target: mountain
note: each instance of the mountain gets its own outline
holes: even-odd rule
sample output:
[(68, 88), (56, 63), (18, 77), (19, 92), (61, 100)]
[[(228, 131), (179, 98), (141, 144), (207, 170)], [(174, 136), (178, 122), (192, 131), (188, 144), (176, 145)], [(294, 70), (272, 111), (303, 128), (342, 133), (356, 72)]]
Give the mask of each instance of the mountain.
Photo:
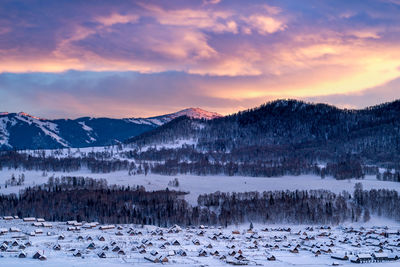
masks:
[[(258, 107), (231, 115), (207, 121), (202, 121), (184, 117), (172, 121), (158, 128), (128, 140), (130, 146), (144, 147), (164, 143), (175, 143), (179, 140), (190, 140), (189, 144), (195, 144), (195, 151), (212, 153), (213, 160), (231, 160), (235, 162), (254, 161), (291, 161), (300, 160), (309, 162), (328, 161), (349, 157), (372, 163), (393, 164), (400, 159), (400, 100), (363, 109), (342, 109), (324, 104), (316, 104), (293, 100), (277, 100)], [(185, 156), (178, 156), (178, 160), (184, 160)]]
[(219, 114), (214, 112), (210, 112), (199, 108), (188, 108), (183, 110), (182, 110), (175, 113), (168, 114), (160, 116), (152, 117), (145, 119), (127, 119), (130, 121), (136, 123), (145, 123), (160, 126), (171, 121), (171, 120), (184, 116), (195, 119), (202, 119), (209, 120), (221, 117), (223, 116)]
[(212, 119), (222, 116), (218, 114), (197, 108), (189, 108), (178, 112), (150, 118), (129, 118), (121, 119), (84, 117), (76, 119), (62, 119), (50, 120), (36, 117), (23, 112), (17, 113), (0, 113), (0, 150), (21, 149), (34, 149), (47, 148), (45, 149), (68, 147), (77, 147), (100, 146), (121, 142), (127, 139), (141, 134), (154, 129), (180, 116), (186, 116), (198, 119)]

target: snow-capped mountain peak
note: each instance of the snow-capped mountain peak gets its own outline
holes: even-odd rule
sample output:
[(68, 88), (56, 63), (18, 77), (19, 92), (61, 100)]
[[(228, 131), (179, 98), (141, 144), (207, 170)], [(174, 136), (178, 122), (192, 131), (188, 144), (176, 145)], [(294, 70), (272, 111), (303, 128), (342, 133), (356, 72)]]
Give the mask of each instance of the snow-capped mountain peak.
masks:
[(24, 112), (19, 112), (17, 115), (19, 116), (32, 118), (33, 119), (40, 120), (44, 120), (44, 119), (34, 116)]
[(223, 116), (217, 113), (208, 111), (198, 108), (188, 108), (177, 112), (159, 116), (146, 118), (132, 118), (127, 120), (131, 122), (138, 124), (143, 124), (160, 126), (164, 124), (169, 122), (174, 119), (183, 116), (187, 116), (191, 118), (200, 119), (204, 119), (208, 120), (221, 117)]
[(197, 119), (212, 119), (220, 117), (222, 117), (223, 116), (217, 113), (204, 110), (200, 108), (189, 108), (170, 114), (164, 116), (168, 116), (176, 118), (182, 116), (186, 116)]

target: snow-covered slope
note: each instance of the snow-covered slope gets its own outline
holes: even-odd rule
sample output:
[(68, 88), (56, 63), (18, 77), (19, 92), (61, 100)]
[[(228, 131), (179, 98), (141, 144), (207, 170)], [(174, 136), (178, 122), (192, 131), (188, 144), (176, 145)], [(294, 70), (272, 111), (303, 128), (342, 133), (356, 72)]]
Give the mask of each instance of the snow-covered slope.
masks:
[(141, 118), (137, 119), (133, 118), (132, 119), (128, 119), (129, 121), (141, 124), (155, 125), (160, 126), (164, 124), (169, 122), (174, 119), (182, 116), (186, 116), (191, 118), (200, 119), (205, 119), (207, 120), (221, 117), (223, 116), (219, 114), (214, 112), (210, 112), (199, 108), (189, 108), (173, 113), (160, 116), (159, 116), (147, 118)]
[(9, 149), (27, 149), (73, 147), (102, 146), (116, 143), (141, 134), (169, 122), (174, 119), (181, 116), (186, 116), (194, 118), (209, 119), (220, 117), (222, 115), (197, 108), (189, 108), (175, 113), (155, 117), (145, 118), (130, 118), (120, 119), (84, 117), (73, 120), (66, 119), (50, 120), (36, 117), (23, 112), (17, 113), (10, 113), (4, 112), (0, 113), (0, 150)]

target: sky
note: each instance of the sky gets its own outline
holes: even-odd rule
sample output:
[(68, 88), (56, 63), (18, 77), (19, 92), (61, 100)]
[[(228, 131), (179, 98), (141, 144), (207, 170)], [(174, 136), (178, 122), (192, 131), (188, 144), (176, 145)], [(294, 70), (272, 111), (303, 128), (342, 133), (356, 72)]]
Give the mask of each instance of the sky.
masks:
[(142, 0), (86, 0), (1, 0), (0, 9), (0, 111), (15, 112), (23, 111), (40, 117), (51, 118), (91, 116), (124, 117), (144, 117), (174, 112), (191, 106), (226, 114), (253, 107), (275, 99), (299, 99), (307, 101), (327, 103), (347, 108), (361, 108), (400, 98), (400, 0), (170, 0), (166, 1)]

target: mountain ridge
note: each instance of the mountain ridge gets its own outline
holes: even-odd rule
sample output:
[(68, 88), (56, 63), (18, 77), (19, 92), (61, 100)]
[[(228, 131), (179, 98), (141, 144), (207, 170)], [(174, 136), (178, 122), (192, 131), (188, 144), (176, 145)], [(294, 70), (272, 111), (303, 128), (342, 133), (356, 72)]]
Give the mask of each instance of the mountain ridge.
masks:
[(47, 119), (34, 116), (24, 112), (12, 113), (4, 112), (0, 113), (0, 150), (21, 149), (46, 149), (68, 147), (80, 147), (110, 145), (127, 139), (158, 127), (180, 116), (187, 116), (197, 118), (211, 119), (222, 116), (216, 113), (207, 111), (197, 108), (188, 108), (177, 112), (148, 118), (126, 118), (118, 119), (102, 117), (104, 118), (83, 117), (72, 119)]
[(233, 161), (255, 160), (294, 160), (299, 159), (311, 162), (320, 161), (335, 161), (349, 156), (361, 159), (365, 162), (393, 163), (400, 158), (400, 100), (361, 109), (343, 109), (327, 104), (318, 104), (289, 99), (272, 101), (258, 107), (240, 112), (216, 119), (202, 122), (187, 118), (172, 121), (152, 131), (147, 132), (127, 140), (127, 144), (138, 149), (155, 145), (162, 147), (161, 143), (177, 143), (177, 140), (191, 140), (195, 150), (204, 153), (216, 153), (229, 154)]

